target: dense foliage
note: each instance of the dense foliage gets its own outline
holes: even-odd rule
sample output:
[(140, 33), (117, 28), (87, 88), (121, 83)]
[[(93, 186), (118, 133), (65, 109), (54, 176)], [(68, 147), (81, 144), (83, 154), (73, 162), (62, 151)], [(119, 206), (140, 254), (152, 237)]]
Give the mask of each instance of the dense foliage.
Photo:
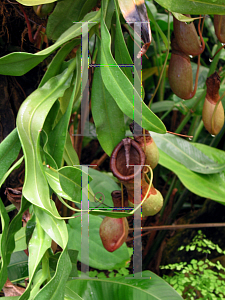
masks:
[[(152, 234), (145, 248), (142, 274), (128, 274), (124, 271), (131, 259), (132, 252), (124, 242), (129, 231), (123, 218), (131, 218), (141, 205), (121, 211), (114, 209), (111, 192), (122, 189), (119, 180), (112, 175), (108, 159), (120, 142), (128, 136), (134, 141), (129, 126), (134, 119), (146, 132), (150, 131), (159, 152), (159, 164), (153, 171), (150, 167), (146, 176), (146, 197), (150, 190), (152, 194), (159, 192), (160, 203), (156, 209), (145, 208), (145, 216), (159, 215), (149, 221), (158, 225), (171, 224), (185, 204), (190, 207), (189, 195), (199, 203), (206, 198), (224, 204), (225, 194), (224, 114), (223, 107), (225, 101), (222, 97), (225, 89), (224, 50), (217, 51), (222, 46), (214, 31), (213, 14), (225, 14), (225, 6), (222, 0), (213, 1), (161, 0), (145, 2), (151, 26), (151, 45), (148, 36), (144, 39), (146, 54), (137, 59), (140, 48), (132, 41), (138, 39), (135, 30), (126, 23), (126, 14), (122, 14), (121, 1), (113, 0), (87, 0), (83, 1), (67, 0), (56, 1), (42, 0), (18, 0), (20, 11), (16, 18), (25, 18), (28, 33), (20, 34), (28, 39), (24, 47), (29, 50), (18, 50), (18, 44), (7, 46), (6, 37), (0, 39), (0, 49), (3, 54), (0, 59), (0, 75), (23, 78), (31, 73), (36, 84), (32, 88), (33, 92), (26, 92), (16, 117), (16, 126), (0, 144), (0, 185), (2, 189), (0, 204), (2, 233), (1, 238), (1, 258), (0, 285), (7, 299), (112, 299), (112, 295), (120, 299), (183, 299), (165, 280), (148, 270), (166, 235), (165, 231)], [(203, 38), (198, 57), (191, 57), (183, 50), (172, 48), (186, 64), (182, 78), (178, 85), (185, 88), (189, 79), (188, 97), (178, 98), (172, 86), (175, 72), (171, 72), (173, 79), (168, 79), (169, 69), (175, 56), (171, 49), (171, 37), (174, 27), (173, 15), (181, 22), (198, 26), (198, 20), (180, 14), (206, 15), (202, 32)], [(109, 252), (104, 248), (98, 232), (104, 216), (122, 219), (121, 234), (108, 248)], [(4, 194), (7, 180), (24, 165), (25, 171), (24, 180), (17, 186), (23, 189), (7, 189), (9, 204)], [(91, 277), (95, 272), (88, 274), (85, 264), (96, 270), (123, 270), (125, 276)], [(211, 98), (206, 80), (213, 74), (218, 79), (215, 104)], [(36, 15), (35, 25), (44, 24), (31, 33), (29, 18), (33, 17), (33, 4)], [(204, 113), (204, 98), (213, 105)], [(7, 15), (7, 5), (11, 5), (5, 0), (1, 10)], [(125, 4), (136, 9), (135, 1), (127, 0)], [(39, 72), (35, 73), (38, 64), (43, 75), (37, 83)], [(91, 169), (90, 164), (98, 164), (99, 170)], [(77, 271), (77, 261), (81, 262), (81, 271)], [(170, 131), (186, 136), (170, 135)], [(221, 114), (215, 117), (217, 107)], [(183, 275), (182, 282), (190, 279)], [(142, 146), (146, 153), (146, 140)], [(17, 215), (10, 213), (18, 209)], [(202, 263), (198, 261), (197, 266), (201, 268)], [(18, 193), (21, 200), (15, 200)]]

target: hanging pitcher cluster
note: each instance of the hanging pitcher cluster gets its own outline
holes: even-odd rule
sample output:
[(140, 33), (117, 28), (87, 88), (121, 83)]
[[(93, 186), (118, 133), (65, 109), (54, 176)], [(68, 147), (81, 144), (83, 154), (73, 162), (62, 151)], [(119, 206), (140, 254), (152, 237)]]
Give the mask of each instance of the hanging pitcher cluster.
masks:
[(204, 103), (202, 113), (202, 119), (205, 127), (207, 131), (213, 135), (217, 135), (219, 133), (223, 126), (224, 122), (224, 109), (221, 101), (220, 100), (219, 90), (220, 86), (220, 79), (219, 74), (216, 72), (213, 74), (206, 80), (207, 92)]
[[(188, 24), (184, 22), (179, 21), (174, 16), (173, 21), (174, 31), (171, 42), (172, 53), (169, 65), (168, 73), (168, 77), (171, 88), (174, 93), (179, 97), (186, 100), (193, 98), (196, 92), (197, 88), (199, 67), (200, 63), (200, 54), (204, 51), (205, 45), (202, 36), (200, 28), (200, 19), (198, 28), (199, 26), (200, 41), (198, 35), (193, 22)], [(193, 82), (192, 69), (190, 60), (190, 56), (194, 56), (198, 55), (199, 59), (198, 68), (196, 74), (195, 86), (193, 90)], [(190, 14), (185, 16), (190, 17)]]
[[(200, 61), (200, 55), (204, 50), (205, 46), (200, 27), (201, 19), (199, 21), (198, 26), (199, 38), (193, 22), (188, 24), (177, 20), (174, 16), (173, 21), (174, 31), (171, 40), (171, 44), (172, 52), (168, 72), (168, 77), (171, 88), (175, 95), (185, 100), (193, 98), (197, 90)], [(206, 130), (213, 135), (218, 134), (224, 125), (224, 111), (223, 106), (220, 100), (219, 92), (220, 84), (220, 78), (217, 71), (206, 80), (207, 92), (202, 113), (202, 119)], [(214, 22), (215, 32), (219, 41), (225, 44), (225, 16), (219, 15), (214, 15)], [(192, 57), (198, 55), (198, 63), (194, 88), (193, 90), (193, 82), (192, 69), (190, 60), (190, 56)], [(190, 14), (185, 16), (190, 17)]]
[[(129, 206), (134, 207), (134, 205), (139, 204), (145, 197), (145, 200), (142, 205), (142, 212), (143, 216), (153, 216), (159, 212), (163, 205), (163, 198), (160, 192), (152, 184), (151, 188), (145, 178), (145, 165), (149, 165), (153, 170), (158, 163), (159, 157), (158, 149), (153, 139), (147, 131), (146, 134), (139, 125), (135, 124), (135, 131), (132, 123), (130, 128), (134, 138), (125, 138), (116, 146), (112, 153), (110, 161), (110, 167), (114, 176), (122, 183), (125, 188), (125, 193), (123, 192), (124, 197)], [(119, 248), (125, 241), (128, 235), (128, 223), (126, 218), (117, 218), (105, 217), (100, 227), (100, 236), (105, 249), (112, 252)], [(114, 206), (121, 207), (122, 191), (114, 191), (112, 195)], [(139, 195), (136, 194), (136, 190), (141, 191)]]

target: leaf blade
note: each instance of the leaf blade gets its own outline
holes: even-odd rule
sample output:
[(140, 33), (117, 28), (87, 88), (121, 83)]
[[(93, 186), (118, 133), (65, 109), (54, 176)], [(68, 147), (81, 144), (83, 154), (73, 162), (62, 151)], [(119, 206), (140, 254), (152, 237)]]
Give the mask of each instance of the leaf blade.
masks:
[(22, 76), (41, 62), (53, 52), (65, 43), (76, 37), (81, 35), (81, 31), (82, 23), (90, 20), (89, 29), (96, 25), (95, 22), (99, 23), (100, 19), (100, 11), (97, 12), (92, 12), (86, 15), (82, 21), (82, 22), (78, 23), (72, 26), (60, 36), (60, 37), (54, 44), (47, 48), (39, 52), (34, 54), (21, 52), (14, 52), (0, 58), (0, 74), (5, 75), (18, 76)]
[[(74, 291), (85, 300), (90, 299), (92, 294), (96, 295), (96, 299), (102, 300), (104, 294), (104, 299), (110, 299), (110, 296), (117, 295), (117, 298), (127, 300), (131, 299), (154, 300), (166, 300), (170, 299), (177, 300), (181, 300), (182, 298), (173, 288), (162, 279), (152, 272), (148, 271), (143, 271), (142, 274), (135, 274), (140, 279), (134, 280), (133, 274), (126, 277), (109, 278), (105, 279), (98, 278), (84, 279), (75, 280), (71, 281), (66, 284), (67, 287)], [(131, 276), (131, 279), (127, 278)], [(142, 276), (146, 278), (142, 278)]]
[[(102, 37), (101, 50), (101, 72), (103, 81), (107, 89), (110, 93), (114, 99), (121, 110), (129, 117), (133, 120), (133, 115), (135, 110), (135, 115), (138, 116), (138, 120), (142, 120), (142, 124), (138, 124), (145, 128), (145, 129), (154, 131), (160, 133), (165, 133), (166, 131), (165, 126), (159, 118), (151, 112), (151, 111), (142, 100), (136, 90), (125, 75), (120, 69), (112, 56), (110, 49), (111, 41), (110, 35), (104, 21), (102, 12), (101, 33)], [(136, 98), (142, 107), (142, 112), (133, 105), (133, 92)]]
[(178, 13), (187, 14), (192, 14), (196, 15), (201, 14), (223, 14), (225, 11), (225, 6), (223, 0), (212, 1), (210, 0), (196, 0), (198, 1), (192, 0), (178, 0), (180, 1), (174, 0), (156, 0), (156, 2), (162, 6), (170, 11)]
[(40, 136), (40, 132), (49, 111), (57, 99), (59, 97), (64, 94), (65, 89), (69, 87), (72, 78), (72, 74), (75, 66), (75, 59), (65, 71), (55, 77), (52, 78), (41, 87), (32, 93), (22, 104), (18, 113), (17, 120), (17, 126), (20, 139), (23, 148), (25, 159), (25, 180), (23, 188), (23, 194), (31, 203), (40, 207), (52, 213), (52, 209), (49, 197), (49, 189), (43, 168), (42, 160), (40, 154), (40, 146), (39, 142)]
[[(192, 143), (174, 135), (169, 134), (161, 135), (152, 132), (151, 134), (156, 144), (161, 150), (174, 159), (182, 164), (187, 168), (195, 172), (203, 174), (208, 174), (219, 173), (225, 169), (225, 156), (224, 158), (224, 162), (219, 164), (215, 161), (211, 159), (201, 151), (197, 149)], [(210, 150), (215, 152), (214, 147)]]

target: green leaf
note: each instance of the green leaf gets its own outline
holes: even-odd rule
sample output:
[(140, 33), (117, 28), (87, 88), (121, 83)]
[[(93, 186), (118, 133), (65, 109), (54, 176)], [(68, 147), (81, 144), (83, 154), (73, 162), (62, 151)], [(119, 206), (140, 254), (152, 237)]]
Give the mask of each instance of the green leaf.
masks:
[(183, 14), (172, 12), (172, 13), (176, 19), (182, 22), (192, 22), (196, 19), (199, 19), (199, 17), (194, 18), (183, 15)]
[(200, 0), (196, 1), (192, 0), (156, 0), (156, 2), (168, 10), (172, 12), (175, 12), (185, 14), (195, 14), (193, 15), (202, 14), (224, 14), (225, 12), (225, 5), (223, 0)]
[(63, 73), (52, 78), (39, 89), (35, 90), (22, 104), (18, 113), (17, 120), (17, 127), (25, 158), (25, 180), (23, 188), (23, 195), (33, 204), (52, 213), (52, 209), (49, 197), (49, 188), (43, 169), (40, 153), (40, 131), (42, 130), (44, 122), (48, 113), (58, 97), (62, 96), (64, 92), (70, 85), (75, 65), (75, 60), (74, 60)]
[[(80, 169), (77, 169), (76, 174), (76, 178), (75, 182), (70, 178), (66, 176), (61, 174), (61, 176), (57, 171), (52, 168), (49, 168), (45, 167), (45, 172), (48, 182), (52, 189), (58, 196), (77, 203), (78, 207), (81, 200), (81, 173)], [(92, 191), (91, 187), (85, 186), (87, 187), (82, 187), (83, 191), (89, 199), (89, 201), (95, 202), (94, 201), (94, 194)], [(74, 175), (74, 171), (71, 172), (71, 170), (65, 170), (67, 171), (62, 171), (67, 173), (66, 175), (70, 174)], [(61, 185), (60, 184), (59, 176), (61, 179), (61, 181), (65, 190), (66, 191), (63, 190)], [(75, 198), (74, 199), (70, 196), (74, 196)]]
[(54, 57), (51, 62), (48, 66), (47, 70), (44, 75), (39, 85), (39, 88), (43, 86), (48, 80), (55, 76), (59, 74), (61, 66), (64, 61), (66, 57), (72, 50), (75, 46), (79, 45), (81, 41), (76, 39), (66, 43), (67, 44), (64, 44)]
[(58, 260), (61, 254), (61, 252), (58, 252), (54, 254), (53, 255), (52, 251), (49, 251), (49, 266), (52, 270), (56, 271)]
[(150, 279), (141, 278), (141, 274), (136, 274), (136, 276), (140, 276), (140, 279), (134, 279), (133, 275), (129, 275), (130, 279), (127, 277), (105, 278), (103, 279), (96, 278), (90, 279), (84, 279), (74, 280), (67, 282), (66, 287), (66, 292), (68, 288), (76, 293), (85, 300), (92, 299), (96, 300), (107, 299), (112, 299), (112, 295), (116, 295), (116, 299), (121, 300), (119, 299), (128, 300), (132, 299), (153, 300), (166, 300), (170, 299), (177, 300), (181, 300), (182, 298), (174, 289), (161, 278), (155, 274), (149, 271), (143, 271), (142, 274), (143, 277), (147, 277)]
[[(43, 229), (63, 250), (66, 246), (68, 241), (68, 234), (65, 222), (64, 220), (55, 218), (51, 215), (47, 213), (43, 210), (35, 206), (34, 207), (34, 211), (38, 219), (41, 220), (41, 225)], [(53, 201), (52, 204), (52, 209), (54, 213), (58, 212)]]
[(7, 235), (9, 226), (9, 222), (10, 220), (5, 208), (5, 207), (0, 197), (0, 204), (1, 222), (2, 231), (1, 244), (1, 262), (0, 281), (0, 288), (2, 288), (7, 279), (7, 266), (9, 262), (9, 257), (7, 262), (7, 258), (7, 244), (6, 246), (8, 236)]
[(34, 54), (22, 52), (11, 53), (1, 58), (0, 59), (0, 74), (4, 75), (21, 76), (23, 75), (33, 68), (41, 62), (53, 52), (65, 43), (76, 37), (81, 35), (81, 31), (82, 23), (88, 21), (90, 22), (89, 29), (96, 25), (100, 20), (100, 11), (96, 12), (92, 12), (86, 15), (82, 21), (82, 22), (76, 24), (72, 26), (60, 36), (60, 37), (54, 44), (47, 48), (41, 51)]
[(44, 4), (55, 2), (57, 0), (15, 0), (18, 2), (26, 6), (30, 6)]
[(35, 273), (43, 257), (46, 252), (51, 246), (51, 239), (48, 234), (44, 231), (40, 225), (40, 221), (43, 221), (41, 220), (37, 220), (35, 229), (34, 230), (33, 234), (29, 243), (29, 248), (28, 246), (29, 252), (29, 259), (28, 263), (29, 273), (29, 283), (25, 291), (20, 298), (20, 300), (27, 300), (30, 294), (32, 283)]
[[(65, 192), (73, 199), (77, 199), (77, 196), (80, 196), (81, 188), (82, 187), (82, 189), (87, 187), (82, 186), (82, 178), (83, 173), (87, 175), (87, 174), (80, 169), (75, 167), (66, 166), (58, 170), (60, 184), (64, 192)], [(89, 181), (93, 179), (90, 176), (89, 175)]]
[(16, 127), (1, 143), (0, 146), (0, 180), (1, 180), (6, 172), (17, 157), (21, 148), (21, 146), (19, 138)]
[[(41, 131), (40, 138), (40, 143), (41, 145), (40, 150), (41, 156), (43, 163), (44, 166), (43, 167), (46, 165), (51, 166), (53, 168), (57, 169), (57, 165), (55, 161), (51, 155), (49, 154), (48, 149), (48, 138), (47, 134), (44, 129)], [(44, 127), (45, 128), (46, 128), (45, 124), (46, 124), (45, 122)], [(48, 119), (49, 115), (48, 116), (46, 120)], [(53, 107), (55, 106), (54, 104)], [(56, 103), (58, 103), (57, 101)]]
[(69, 277), (76, 277), (78, 276), (77, 267), (77, 261), (78, 251), (76, 250), (68, 249), (68, 252), (72, 266), (71, 273), (70, 271)]
[(21, 251), (27, 249), (26, 236), (26, 227), (22, 227), (15, 235), (15, 247), (14, 252)]
[[(101, 74), (101, 67), (97, 67), (95, 70), (93, 80), (91, 99), (91, 105), (93, 117), (99, 142), (104, 151), (110, 156), (113, 150), (116, 146), (125, 136), (125, 132), (124, 115), (111, 95), (106, 88), (103, 82)], [(100, 61), (100, 51), (98, 54), (97, 63), (101, 62)]]
[(225, 152), (216, 148), (206, 145), (198, 143), (192, 143), (195, 147), (206, 155), (212, 160), (218, 162), (220, 164), (224, 163), (225, 161)]
[[(83, 191), (89, 199), (89, 209), (95, 209), (94, 211), (90, 210), (89, 213), (95, 215), (108, 215), (114, 217), (117, 215), (118, 217), (124, 216), (128, 216), (130, 214), (113, 211), (103, 211), (102, 209), (110, 207), (113, 208), (114, 206), (111, 195), (112, 191), (117, 190), (119, 187), (115, 181), (108, 175), (93, 169), (89, 167), (88, 173), (93, 179), (89, 184), (89, 190), (85, 187)], [(50, 180), (49, 181), (50, 185), (57, 194), (63, 193), (67, 196), (61, 196), (71, 201), (75, 201), (63, 191), (59, 183), (59, 179), (56, 178), (57, 172), (51, 172), (46, 176), (51, 176), (56, 182), (58, 188), (58, 192), (57, 190)], [(103, 196), (102, 200), (104, 202), (100, 205), (101, 210), (97, 210), (96, 207), (99, 206), (99, 201), (94, 202), (94, 195), (96, 196), (96, 200)], [(80, 208), (82, 204), (80, 203), (81, 197), (80, 193), (76, 196), (76, 200), (80, 200), (75, 204)], [(46, 168), (47, 172), (52, 170)]]
[(0, 59), (0, 73), (1, 75), (20, 76), (24, 75), (26, 73), (36, 66), (41, 62), (47, 57), (55, 50), (59, 47), (61, 46), (59, 44), (58, 47), (54, 47), (54, 49), (51, 45), (48, 49), (52, 47), (50, 52), (46, 54), (42, 54), (42, 51), (38, 52), (39, 55), (37, 55), (29, 53), (21, 52), (17, 52), (11, 53), (1, 58)]
[(59, 258), (56, 271), (54, 276), (40, 291), (35, 298), (35, 300), (64, 300), (64, 294), (66, 283), (72, 268), (72, 264), (71, 263), (67, 248), (61, 254)]
[(17, 162), (13, 164), (11, 168), (5, 173), (0, 181), (0, 188), (2, 185), (11, 173), (12, 171), (20, 167), (21, 164), (24, 158), (24, 156), (22, 156)]
[[(130, 259), (129, 253), (127, 247), (125, 243), (117, 250), (111, 253), (106, 250), (103, 246), (99, 234), (99, 228), (103, 218), (97, 216), (89, 215), (89, 255), (89, 265), (94, 268), (101, 270), (117, 269), (125, 266)], [(78, 260), (81, 261), (81, 217), (74, 214), (75, 218), (70, 220), (67, 226), (69, 234), (68, 248), (77, 250), (79, 251), (78, 256)], [(88, 222), (88, 214), (83, 214), (82, 218), (82, 222)], [(85, 261), (82, 262), (85, 264)]]
[(174, 101), (164, 100), (165, 101), (155, 102), (151, 105), (152, 112), (156, 113), (164, 111), (171, 110), (174, 108)]
[(83, 298), (78, 295), (75, 291), (66, 286), (64, 297), (65, 300), (83, 300)]
[[(101, 192), (105, 197), (104, 204), (105, 204), (112, 207), (114, 206), (113, 203), (112, 199), (111, 194), (112, 191), (120, 189), (117, 183), (111, 178), (106, 174), (104, 174), (104, 173), (91, 168), (89, 168), (88, 171), (89, 175), (92, 177), (92, 181), (90, 182), (90, 186), (92, 189), (94, 193)], [(90, 203), (90, 207), (92, 207), (91, 205), (94, 203)], [(97, 196), (101, 195), (99, 194), (95, 195)]]
[(158, 31), (167, 49), (168, 49), (169, 45), (168, 47), (168, 41), (166, 35), (165, 35), (160, 27), (156, 21), (151, 11), (148, 6), (149, 5), (146, 5), (146, 9), (147, 9), (148, 16), (150, 20), (154, 25), (156, 30)]
[(11, 256), (10, 262), (7, 269), (8, 273), (9, 280), (13, 282), (13, 283), (21, 281), (28, 277), (28, 257), (23, 250), (18, 252), (14, 252)]
[(42, 258), (45, 253), (51, 246), (51, 240), (50, 236), (46, 233), (40, 225), (40, 222), (42, 222), (42, 218), (41, 220), (37, 220), (35, 229), (29, 243), (29, 281), (31, 282), (37, 267)]
[(58, 2), (52, 14), (49, 16), (46, 31), (48, 38), (54, 40), (58, 39), (60, 35), (73, 25), (74, 23), (79, 21), (83, 19), (86, 14), (97, 4), (97, 0), (86, 0), (80, 1), (68, 0), (64, 0)]
[[(168, 155), (185, 166), (187, 168), (193, 171), (204, 174), (208, 174), (219, 173), (225, 169), (225, 153), (224, 155), (224, 159), (222, 164), (217, 163), (215, 160), (211, 159), (201, 151), (197, 149), (193, 144), (184, 139), (171, 134), (166, 134), (162, 135), (152, 132), (151, 134), (158, 148), (159, 148)], [(214, 148), (210, 148), (212, 153), (218, 150)]]
[(63, 156), (64, 160), (65, 160), (68, 166), (79, 165), (79, 159), (77, 154), (74, 148), (73, 147), (69, 133), (67, 132), (66, 140), (65, 145)]
[(36, 217), (33, 213), (31, 217), (28, 221), (26, 225), (26, 243), (28, 244), (31, 237), (35, 228), (36, 224)]
[[(76, 83), (73, 88), (73, 91), (71, 95), (69, 103), (67, 107), (66, 111), (60, 120), (54, 128), (49, 134), (48, 138), (49, 138), (48, 142), (49, 146), (49, 154), (52, 156), (56, 163), (59, 169), (61, 167), (64, 150), (68, 128), (70, 118), (74, 100), (75, 94), (77, 88)], [(80, 51), (78, 51), (77, 55), (80, 59)]]
[(14, 296), (10, 297), (2, 297), (3, 300), (19, 300), (19, 297), (21, 296)]
[[(111, 38), (103, 18), (103, 14), (102, 12), (101, 33), (102, 38), (101, 43), (101, 65), (105, 67), (101, 67), (101, 72), (103, 81), (107, 89), (114, 99), (121, 110), (129, 117), (133, 120), (133, 115), (135, 110), (135, 115), (139, 115), (138, 119), (143, 121), (140, 125), (145, 129), (154, 131), (160, 133), (165, 133), (166, 129), (164, 125), (158, 117), (154, 115), (151, 111), (145, 104), (129, 80), (121, 70), (112, 56), (110, 48), (111, 42)], [(133, 104), (133, 95), (134, 93), (141, 105), (142, 103), (142, 112), (137, 109)]]
[[(124, 38), (122, 31), (121, 26), (119, 15), (119, 9), (118, 5), (117, 0), (114, 0), (114, 2), (116, 10), (116, 15), (115, 44), (115, 59), (118, 65), (125, 65), (123, 64), (133, 65), (133, 62), (130, 56), (129, 52), (125, 43)], [(133, 79), (132, 72), (134, 68), (135, 67), (121, 67), (121, 69), (130, 81), (132, 83), (133, 83)]]
[(15, 243), (14, 238), (15, 234), (21, 227), (21, 221), (23, 213), (29, 208), (30, 204), (24, 197), (22, 197), (21, 202), (21, 206), (20, 210), (11, 222), (8, 228), (8, 215), (6, 215), (2, 206), (3, 205), (4, 206), (0, 200), (1, 219), (3, 234), (2, 233), (1, 248), (1, 261), (0, 280), (0, 288), (1, 290), (7, 278), (7, 267), (10, 261), (10, 258), (13, 251), (15, 247)]
[[(47, 145), (48, 140), (48, 136), (49, 132), (51, 132), (54, 127), (54, 126), (56, 122), (57, 116), (59, 115), (60, 111), (60, 104), (58, 100), (53, 104), (53, 105), (50, 110), (45, 120), (41, 134), (41, 138), (42, 146), (44, 151), (48, 152)], [(64, 94), (65, 94), (67, 90), (66, 90)], [(42, 135), (43, 132), (43, 137)]]
[(208, 198), (219, 202), (223, 204), (225, 203), (225, 172), (218, 173), (214, 174), (199, 174), (194, 172), (190, 170), (174, 159), (161, 150), (159, 148), (159, 163), (163, 166), (169, 169), (176, 174), (187, 189), (196, 194), (202, 197)]
[(60, 184), (59, 179), (59, 173), (52, 168), (49, 168), (45, 167), (45, 173), (48, 183), (54, 192), (61, 197), (71, 201), (73, 200), (68, 194), (64, 192)]

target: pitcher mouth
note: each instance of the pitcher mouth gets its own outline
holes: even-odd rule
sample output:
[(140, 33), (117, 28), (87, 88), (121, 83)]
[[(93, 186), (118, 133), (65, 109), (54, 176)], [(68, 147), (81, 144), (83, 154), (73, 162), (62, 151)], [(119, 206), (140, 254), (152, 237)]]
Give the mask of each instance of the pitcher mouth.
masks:
[[(145, 163), (145, 156), (144, 152), (138, 143), (133, 140), (134, 139), (126, 138), (121, 141), (114, 149), (111, 156), (110, 161), (110, 167), (114, 176), (118, 178), (121, 181), (125, 181), (125, 182), (129, 181), (134, 180), (134, 177), (141, 173), (143, 167)], [(125, 142), (127, 142), (128, 140), (130, 145), (129, 152), (129, 162), (128, 164), (126, 163)], [(134, 172), (134, 166), (139, 165), (138, 169)]]

